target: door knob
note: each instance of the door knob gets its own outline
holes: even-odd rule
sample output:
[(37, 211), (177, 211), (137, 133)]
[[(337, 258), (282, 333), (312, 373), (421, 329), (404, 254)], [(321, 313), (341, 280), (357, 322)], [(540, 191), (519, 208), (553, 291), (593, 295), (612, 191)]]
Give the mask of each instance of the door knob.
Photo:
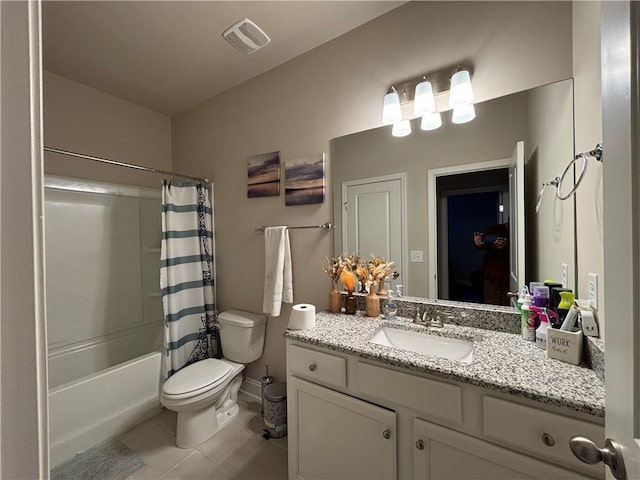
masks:
[(589, 464), (596, 464), (603, 461), (610, 469), (614, 477), (618, 480), (626, 480), (626, 471), (622, 454), (622, 450), (618, 444), (610, 439), (606, 439), (604, 448), (600, 448), (590, 439), (580, 436), (575, 436), (570, 439), (570, 449), (577, 458), (583, 462)]
[(314, 372), (316, 369), (317, 368), (315, 364), (310, 364), (308, 367), (308, 369), (312, 372)]
[(391, 437), (391, 433), (390, 429), (387, 429), (383, 431), (383, 437), (386, 439), (390, 439)]

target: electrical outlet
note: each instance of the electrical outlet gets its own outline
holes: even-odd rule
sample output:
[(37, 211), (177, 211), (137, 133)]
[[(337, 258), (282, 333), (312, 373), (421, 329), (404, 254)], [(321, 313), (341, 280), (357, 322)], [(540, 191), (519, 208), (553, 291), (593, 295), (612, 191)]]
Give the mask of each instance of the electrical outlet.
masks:
[(410, 261), (416, 263), (421, 263), (424, 261), (423, 258), (423, 251), (410, 251)]
[(568, 288), (568, 265), (565, 263), (561, 263), (561, 279), (562, 287), (564, 288)]
[(588, 299), (590, 303), (591, 307), (597, 310), (598, 306), (598, 275), (594, 273), (588, 273)]

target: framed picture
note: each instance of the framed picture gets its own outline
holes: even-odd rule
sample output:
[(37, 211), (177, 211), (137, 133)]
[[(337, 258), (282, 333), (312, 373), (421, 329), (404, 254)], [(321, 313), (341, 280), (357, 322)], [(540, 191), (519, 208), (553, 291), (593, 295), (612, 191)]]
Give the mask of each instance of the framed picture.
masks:
[(248, 158), (248, 178), (247, 197), (251, 198), (273, 196), (280, 196), (280, 151), (252, 156)]
[(325, 158), (324, 153), (310, 157), (285, 161), (285, 204), (288, 206), (314, 204), (323, 203), (325, 198)]

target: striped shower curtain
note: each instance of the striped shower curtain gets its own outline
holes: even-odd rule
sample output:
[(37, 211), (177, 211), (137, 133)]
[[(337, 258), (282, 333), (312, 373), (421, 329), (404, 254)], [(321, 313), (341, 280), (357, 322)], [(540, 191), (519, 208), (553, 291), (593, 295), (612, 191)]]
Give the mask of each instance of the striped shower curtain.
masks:
[(175, 183), (164, 181), (162, 193), (162, 231), (161, 258), (161, 285), (165, 325), (165, 376), (168, 377), (183, 367), (216, 354), (217, 336), (215, 325), (216, 314), (215, 308), (212, 246), (213, 248), (212, 209), (206, 184), (184, 183)]

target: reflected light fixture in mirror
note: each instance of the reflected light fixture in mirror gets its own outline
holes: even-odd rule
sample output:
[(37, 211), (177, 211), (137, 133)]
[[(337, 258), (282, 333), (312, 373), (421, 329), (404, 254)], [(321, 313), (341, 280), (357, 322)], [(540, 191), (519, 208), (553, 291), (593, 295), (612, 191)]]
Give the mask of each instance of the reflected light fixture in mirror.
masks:
[(475, 113), (475, 109), (473, 104), (467, 104), (458, 106), (453, 109), (452, 120), (453, 124), (463, 124), (468, 122), (474, 119), (476, 115)]
[(395, 137), (403, 137), (409, 135), (411, 132), (411, 125), (409, 120), (401, 120), (394, 123), (392, 129), (392, 135)]
[(442, 121), (440, 112), (435, 111), (433, 112), (422, 116), (421, 123), (421, 129), (427, 131), (434, 130), (442, 126)]

